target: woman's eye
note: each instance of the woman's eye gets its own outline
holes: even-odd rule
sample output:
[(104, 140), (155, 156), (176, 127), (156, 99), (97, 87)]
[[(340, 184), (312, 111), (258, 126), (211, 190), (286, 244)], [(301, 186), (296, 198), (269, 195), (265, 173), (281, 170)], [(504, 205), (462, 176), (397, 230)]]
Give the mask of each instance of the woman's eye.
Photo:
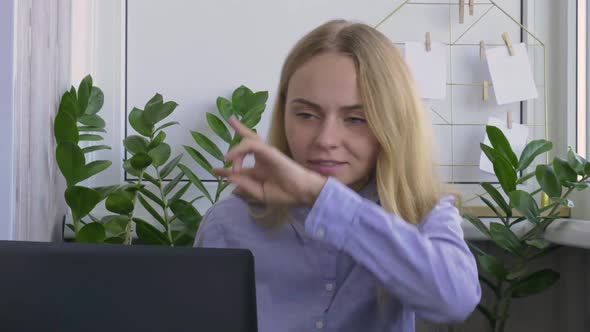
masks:
[(346, 119), (346, 121), (351, 123), (356, 124), (366, 123), (366, 120), (364, 118), (354, 117), (350, 117)]
[(313, 118), (313, 115), (309, 113), (301, 112), (300, 112), (296, 114), (296, 116), (301, 118), (304, 119), (309, 119)]

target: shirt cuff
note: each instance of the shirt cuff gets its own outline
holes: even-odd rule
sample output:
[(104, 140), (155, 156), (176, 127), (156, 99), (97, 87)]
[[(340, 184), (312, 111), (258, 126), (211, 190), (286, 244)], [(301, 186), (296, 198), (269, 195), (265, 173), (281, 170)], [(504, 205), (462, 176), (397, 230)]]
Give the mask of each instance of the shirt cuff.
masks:
[(305, 232), (317, 240), (329, 243), (341, 250), (346, 241), (349, 231), (356, 217), (358, 210), (363, 202), (363, 198), (357, 193), (334, 178), (330, 176), (323, 187), (305, 221)]

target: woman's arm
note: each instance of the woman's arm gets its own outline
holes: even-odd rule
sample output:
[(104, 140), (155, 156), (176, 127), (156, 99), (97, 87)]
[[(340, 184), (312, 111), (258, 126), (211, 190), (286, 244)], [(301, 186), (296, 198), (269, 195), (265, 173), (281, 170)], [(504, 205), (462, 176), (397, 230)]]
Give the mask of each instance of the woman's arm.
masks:
[(214, 204), (206, 213), (203, 217), (202, 221), (195, 237), (194, 247), (226, 248), (227, 247), (226, 243), (221, 226), (215, 218), (214, 210), (216, 208)]
[(305, 222), (306, 231), (315, 238), (330, 244), (352, 256), (357, 262), (372, 272), (397, 299), (420, 317), (435, 322), (462, 321), (471, 313), (480, 300), (481, 291), (479, 283), (476, 262), (463, 239), (463, 234), (460, 224), (462, 219), (454, 205), (452, 196), (444, 197), (419, 226), (412, 225), (395, 215), (386, 212), (383, 208), (369, 200), (364, 199), (355, 192), (333, 178), (329, 178), (319, 195)]

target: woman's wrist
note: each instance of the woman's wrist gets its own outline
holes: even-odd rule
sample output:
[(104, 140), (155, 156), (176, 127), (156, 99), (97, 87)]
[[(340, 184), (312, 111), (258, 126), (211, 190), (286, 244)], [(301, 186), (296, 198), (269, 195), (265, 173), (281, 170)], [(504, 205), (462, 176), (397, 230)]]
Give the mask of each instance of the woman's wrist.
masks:
[(304, 193), (303, 197), (303, 201), (306, 205), (310, 205), (310, 206), (314, 204), (321, 191), (327, 180), (327, 178), (315, 172), (309, 171), (309, 182), (305, 186), (303, 192)]

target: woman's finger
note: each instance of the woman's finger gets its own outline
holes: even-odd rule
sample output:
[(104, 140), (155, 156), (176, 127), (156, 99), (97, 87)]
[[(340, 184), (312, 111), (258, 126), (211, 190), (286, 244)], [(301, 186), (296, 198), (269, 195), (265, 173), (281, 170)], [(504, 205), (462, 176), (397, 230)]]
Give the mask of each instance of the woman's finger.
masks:
[(241, 168), (241, 163), (245, 157), (249, 154), (254, 154), (263, 153), (265, 145), (265, 143), (261, 141), (257, 140), (248, 139), (244, 139), (241, 143), (234, 147), (227, 153), (225, 158), (227, 161), (231, 161), (237, 164), (237, 161), (240, 161), (240, 165), (237, 165), (238, 168)]
[(228, 122), (233, 129), (241, 136), (244, 138), (254, 138), (258, 139), (259, 137), (256, 133), (246, 126), (241, 123), (235, 116), (231, 116), (228, 120)]
[(251, 196), (255, 199), (260, 201), (264, 201), (264, 191), (261, 182), (257, 181), (251, 177), (246, 175), (233, 173), (228, 176), (228, 181), (234, 184), (249, 196)]

